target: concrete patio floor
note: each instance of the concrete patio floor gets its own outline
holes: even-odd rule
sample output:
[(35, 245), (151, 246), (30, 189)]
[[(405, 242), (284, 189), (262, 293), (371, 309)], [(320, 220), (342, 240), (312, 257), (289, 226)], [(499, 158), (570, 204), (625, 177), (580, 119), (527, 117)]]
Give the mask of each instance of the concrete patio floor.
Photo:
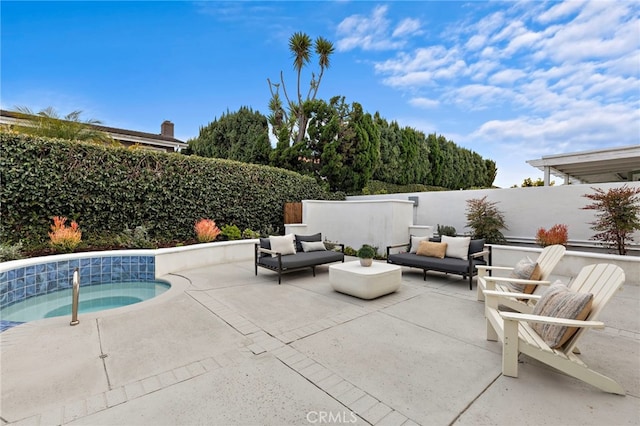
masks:
[(640, 287), (628, 285), (614, 297), (600, 317), (608, 325), (604, 331), (589, 331), (580, 344), (583, 360), (592, 368), (619, 381), (628, 394), (624, 397), (605, 393), (522, 356), (519, 379), (501, 376), (501, 344), (486, 341), (483, 307), (461, 277), (429, 274), (425, 283), (419, 270), (404, 269), (400, 291), (368, 302), (332, 291), (326, 266), (318, 268), (315, 279), (309, 270), (284, 275), (280, 286), (274, 273), (261, 269), (256, 278), (250, 261), (183, 271), (163, 277), (174, 285), (169, 292), (142, 304), (81, 316), (79, 326), (69, 327), (69, 318), (55, 318), (22, 325), (1, 333), (0, 424), (33, 425), (77, 424), (82, 425), (293, 425), (318, 424), (433, 425), (615, 425), (640, 424)]

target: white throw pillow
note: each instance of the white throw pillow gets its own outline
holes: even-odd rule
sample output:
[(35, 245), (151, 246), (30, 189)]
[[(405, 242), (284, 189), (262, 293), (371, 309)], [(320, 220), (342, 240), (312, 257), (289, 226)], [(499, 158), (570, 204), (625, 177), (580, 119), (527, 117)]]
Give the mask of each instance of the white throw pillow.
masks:
[(409, 252), (412, 253), (416, 253), (419, 247), (421, 241), (428, 241), (429, 236), (413, 236), (412, 234), (411, 239), (411, 243)]
[(300, 241), (301, 244), (304, 252), (322, 251), (326, 251), (326, 246), (325, 248), (324, 242), (320, 241), (312, 242)]
[[(283, 255), (288, 255), (296, 253), (295, 243), (295, 239), (294, 234), (289, 234), (282, 236), (269, 236), (271, 250), (282, 254)], [(271, 256), (276, 257), (276, 254)]]
[(442, 236), (441, 242), (447, 243), (446, 253), (446, 257), (459, 258), (459, 259), (468, 260), (468, 252), (471, 239), (470, 237), (456, 237)]

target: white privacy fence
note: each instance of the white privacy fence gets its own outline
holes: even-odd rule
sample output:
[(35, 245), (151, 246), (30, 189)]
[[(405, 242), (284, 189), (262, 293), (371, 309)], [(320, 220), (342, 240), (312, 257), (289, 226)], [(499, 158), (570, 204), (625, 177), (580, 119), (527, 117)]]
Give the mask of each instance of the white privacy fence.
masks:
[[(390, 194), (348, 197), (347, 201), (378, 200), (402, 200), (417, 199), (417, 204), (414, 208), (413, 216), (417, 225), (429, 225), (435, 228), (437, 224), (454, 226), (459, 234), (470, 233), (470, 229), (466, 227), (466, 200), (487, 196), (488, 201), (497, 202), (497, 208), (503, 213), (509, 230), (503, 230), (503, 234), (511, 241), (533, 242), (538, 228), (542, 227), (547, 229), (556, 224), (568, 224), (569, 243), (576, 244), (594, 243), (590, 239), (596, 233), (591, 228), (590, 222), (596, 221), (596, 212), (592, 210), (582, 210), (584, 206), (592, 202), (582, 194), (593, 193), (592, 187), (606, 191), (624, 185), (617, 183), (520, 188), (430, 192), (399, 194)], [(640, 231), (634, 234), (635, 245), (640, 246)], [(640, 188), (640, 182), (629, 182), (628, 187)]]
[[(379, 254), (385, 254), (385, 248), (390, 245), (408, 242), (410, 235), (433, 235), (437, 224), (454, 226), (459, 234), (470, 233), (470, 229), (466, 228), (466, 200), (487, 196), (487, 201), (498, 202), (497, 207), (503, 212), (509, 229), (503, 232), (509, 241), (534, 242), (536, 231), (541, 227), (547, 229), (556, 224), (567, 224), (570, 245), (585, 245), (596, 244), (591, 238), (595, 232), (590, 227), (590, 223), (596, 220), (596, 211), (581, 209), (592, 201), (582, 195), (594, 192), (592, 187), (605, 190), (622, 186), (622, 184), (599, 184), (594, 185), (570, 185), (554, 187), (543, 187), (434, 192), (347, 197), (347, 201), (303, 201), (303, 224), (285, 225), (286, 232), (305, 235), (321, 232), (326, 240), (342, 243), (356, 249), (363, 244), (370, 244), (378, 248)], [(600, 255), (582, 252), (574, 252), (561, 265), (563, 275), (571, 276), (587, 263), (612, 263), (614, 257), (618, 257), (627, 275), (627, 283), (640, 284), (640, 257)], [(535, 248), (508, 248), (503, 246), (505, 250), (496, 248), (494, 261), (504, 264), (512, 263)], [(640, 248), (640, 232), (635, 232), (633, 248)], [(640, 182), (631, 182), (628, 186), (640, 188)]]
[(305, 200), (303, 203), (302, 224), (294, 224), (286, 225), (286, 233), (302, 234), (306, 235), (310, 234), (321, 233), (324, 239), (334, 242), (339, 242), (356, 249), (365, 243), (378, 248), (381, 255), (385, 252), (386, 246), (394, 244), (408, 242), (410, 234), (414, 235), (429, 236), (433, 234), (433, 229), (429, 226), (413, 226), (413, 203), (406, 200), (371, 200), (349, 201), (325, 201)]

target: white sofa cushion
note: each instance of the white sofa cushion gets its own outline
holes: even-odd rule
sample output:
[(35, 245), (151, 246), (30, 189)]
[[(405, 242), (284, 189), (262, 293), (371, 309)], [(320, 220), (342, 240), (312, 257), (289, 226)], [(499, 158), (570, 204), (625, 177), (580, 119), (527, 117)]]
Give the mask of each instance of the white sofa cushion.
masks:
[(464, 260), (468, 260), (468, 254), (471, 237), (457, 237), (441, 236), (441, 242), (447, 244), (446, 251), (446, 257), (458, 258)]
[[(282, 236), (269, 236), (271, 250), (282, 254), (283, 255), (288, 255), (296, 253), (295, 241), (294, 234), (289, 234)], [(277, 255), (271, 255), (274, 257)]]

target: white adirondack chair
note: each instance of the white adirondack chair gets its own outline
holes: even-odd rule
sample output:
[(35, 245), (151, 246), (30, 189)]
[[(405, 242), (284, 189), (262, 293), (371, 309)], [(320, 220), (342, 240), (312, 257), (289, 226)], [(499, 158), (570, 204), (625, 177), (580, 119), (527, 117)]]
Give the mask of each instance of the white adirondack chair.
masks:
[[(548, 278), (558, 263), (562, 258), (566, 250), (565, 246), (559, 245), (552, 245), (544, 248), (536, 260), (540, 269), (541, 277), (539, 281), (522, 279), (510, 278), (502, 276), (489, 276), (488, 271), (502, 271), (509, 272), (513, 270), (513, 267), (490, 266), (478, 265), (477, 292), (477, 300), (484, 301), (484, 290), (493, 290), (503, 292), (512, 292), (506, 283), (510, 282), (517, 284), (526, 284), (543, 285), (548, 286), (550, 282)], [(531, 313), (536, 298), (528, 298), (532, 295), (526, 295), (526, 297), (520, 298), (504, 298), (501, 302), (501, 304), (519, 312)]]
[[(610, 264), (597, 264), (584, 267), (572, 283), (572, 291), (593, 294), (592, 308), (587, 319), (583, 321), (499, 311), (498, 306), (504, 293), (490, 290), (485, 290), (485, 313), (487, 324), (487, 339), (494, 341), (500, 340), (503, 345), (502, 370), (503, 376), (518, 377), (518, 357), (521, 353), (538, 360), (562, 372), (592, 385), (606, 392), (625, 395), (624, 389), (614, 380), (588, 368), (580, 359), (574, 350), (580, 338), (590, 328), (604, 328), (604, 323), (596, 321), (600, 313), (611, 297), (621, 286), (625, 279), (624, 271), (620, 267)], [(528, 322), (534, 322), (566, 326), (577, 327), (578, 331), (559, 349), (551, 349)]]

